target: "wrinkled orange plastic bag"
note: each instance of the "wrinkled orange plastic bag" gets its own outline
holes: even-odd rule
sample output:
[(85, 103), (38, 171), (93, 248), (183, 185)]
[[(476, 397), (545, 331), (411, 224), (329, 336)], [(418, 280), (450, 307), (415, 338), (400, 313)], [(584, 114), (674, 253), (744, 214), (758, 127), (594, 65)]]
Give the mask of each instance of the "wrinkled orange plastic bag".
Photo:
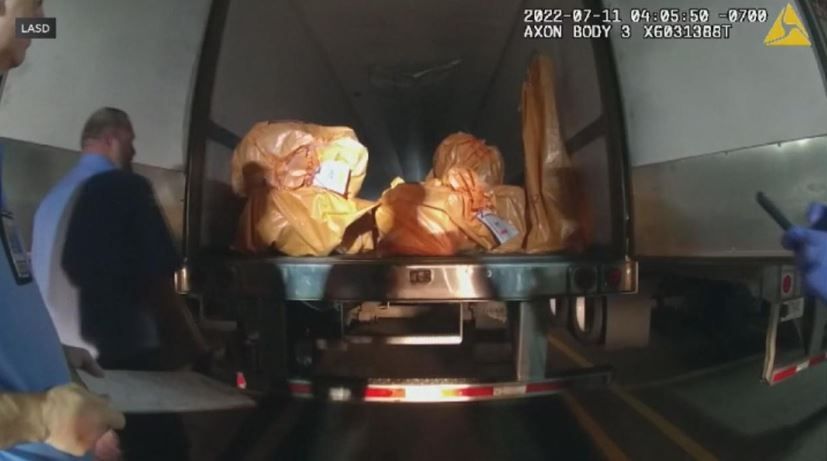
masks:
[(383, 194), (375, 214), (379, 234), (378, 251), (384, 255), (449, 256), (457, 254), (460, 249), (469, 245), (470, 241), (464, 233), (450, 218), (445, 210), (445, 206), (451, 193), (449, 188), (418, 183), (406, 183), (398, 177)]
[(257, 224), (258, 235), (265, 244), (291, 256), (326, 256), (332, 253), (342, 242), (348, 227), (376, 206), (373, 202), (357, 199), (349, 200), (336, 193), (317, 187), (308, 187), (294, 190), (274, 190), (270, 193), (265, 214)]
[(433, 161), (433, 168), (426, 179), (444, 179), (447, 172), (453, 167), (466, 167), (474, 171), (480, 180), (492, 186), (503, 184), (503, 161), (501, 153), (496, 147), (487, 145), (484, 141), (466, 133), (459, 132), (446, 137), (436, 149)]
[(497, 215), (516, 228), (518, 234), (495, 248), (490, 252), (499, 254), (506, 253), (518, 253), (522, 252), (527, 233), (526, 212), (526, 196), (525, 191), (522, 187), (514, 186), (502, 185), (493, 187), (494, 205)]
[(529, 67), (527, 78), (523, 85), (522, 96), (522, 116), (529, 231), (526, 240), (526, 251), (533, 253), (561, 250), (575, 245), (578, 232), (578, 209), (579, 197), (577, 177), (565, 148), (560, 130), (554, 87), (552, 62), (547, 56), (537, 55)]
[[(353, 130), (346, 127), (331, 127), (299, 122), (261, 122), (254, 125), (234, 151), (232, 162), (232, 187), (237, 194), (244, 196), (250, 188), (264, 183), (278, 190), (293, 190), (315, 184), (333, 190), (341, 188), (340, 192), (347, 198), (354, 198), (358, 194), (365, 177), (368, 159), (367, 149), (359, 142)], [(320, 168), (322, 168), (336, 178), (320, 183)]]
[(389, 189), (384, 192), (375, 214), (379, 235), (378, 250), (384, 254), (435, 256), (450, 256), (461, 252), (481, 249), (491, 250), (498, 245), (498, 241), (487, 226), (478, 217), (478, 213), (487, 210), (495, 212), (494, 194), (469, 168), (449, 168), (444, 180), (432, 179), (420, 184), (403, 183), (401, 179), (395, 180)]

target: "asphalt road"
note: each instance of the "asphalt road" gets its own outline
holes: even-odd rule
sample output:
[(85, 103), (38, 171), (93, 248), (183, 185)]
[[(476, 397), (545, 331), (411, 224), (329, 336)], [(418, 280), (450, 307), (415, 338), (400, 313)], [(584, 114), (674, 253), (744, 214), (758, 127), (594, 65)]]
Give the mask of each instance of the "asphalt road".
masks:
[[(186, 417), (194, 429), (195, 460), (215, 459), (219, 452), (229, 453), (226, 459), (285, 460), (522, 460), (595, 460), (606, 459), (659, 460), (704, 459), (739, 460), (827, 460), (827, 365), (810, 370), (771, 388), (760, 382), (762, 362), (759, 337), (734, 353), (706, 340), (704, 335), (691, 331), (684, 335), (656, 332), (648, 348), (608, 353), (598, 348), (581, 346), (560, 330), (550, 331), (550, 364), (564, 368), (609, 363), (618, 368), (616, 383), (607, 389), (515, 401), (462, 404), (331, 404), (285, 400), (271, 401), (267, 418), (252, 425), (247, 414), (193, 415)], [(235, 448), (227, 449), (229, 439), (235, 439)]]

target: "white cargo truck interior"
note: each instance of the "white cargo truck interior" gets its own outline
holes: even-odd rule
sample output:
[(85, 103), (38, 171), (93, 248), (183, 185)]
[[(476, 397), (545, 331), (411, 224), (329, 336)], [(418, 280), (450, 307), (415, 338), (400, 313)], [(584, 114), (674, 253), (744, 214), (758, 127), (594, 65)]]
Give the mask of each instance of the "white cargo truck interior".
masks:
[[(334, 3), (324, 1), (230, 2), (219, 56), (210, 116), (214, 122), (241, 137), (256, 121), (294, 119), (353, 127), (370, 152), (367, 180), (361, 195), (375, 200), (397, 175), (408, 181), (422, 181), (431, 167), (434, 149), (445, 136), (458, 131), (467, 131), (499, 147), (505, 156), (507, 182), (522, 185), (523, 172), (520, 109), (521, 86), (532, 52), (545, 52), (555, 59), (562, 131), (567, 140), (600, 121), (603, 114), (594, 53), (588, 40), (522, 40), (523, 8), (533, 5), (501, 1), (486, 4), (484, 8), (469, 1), (429, 2), (389, 2), (380, 6), (367, 1)], [(612, 231), (608, 152), (604, 138), (598, 136), (572, 153), (577, 168), (583, 173), (596, 214), (597, 243), (610, 245)], [(206, 170), (208, 181), (227, 181), (231, 150), (212, 141), (207, 148)], [(230, 228), (211, 236), (210, 229), (217, 229), (221, 207), (211, 205), (218, 191), (206, 187), (204, 209), (204, 243), (224, 243)], [(573, 8), (579, 2), (562, 2)]]

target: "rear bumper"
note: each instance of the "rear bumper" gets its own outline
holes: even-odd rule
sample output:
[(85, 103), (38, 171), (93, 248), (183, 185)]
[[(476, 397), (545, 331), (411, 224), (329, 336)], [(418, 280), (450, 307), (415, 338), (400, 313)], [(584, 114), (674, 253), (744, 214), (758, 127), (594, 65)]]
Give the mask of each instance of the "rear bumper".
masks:
[(373, 379), (360, 382), (339, 380), (335, 382), (320, 380), (313, 381), (294, 379), (289, 381), (289, 392), (294, 398), (314, 399), (347, 402), (406, 403), (468, 402), (528, 398), (551, 395), (574, 389), (592, 389), (605, 387), (611, 383), (612, 370), (608, 367), (597, 367), (571, 372), (548, 378), (529, 381), (499, 382), (489, 382), (483, 383), (458, 380), (389, 380)]
[(638, 282), (638, 263), (629, 260), (593, 259), (571, 259), (541, 256), (481, 256), (449, 258), (401, 258), (379, 259), (335, 257), (325, 258), (265, 258), (225, 260), (212, 272), (233, 294), (289, 300), (310, 301), (411, 301), (422, 302), (499, 300), (514, 301), (572, 295), (591, 296), (603, 294), (636, 292)]

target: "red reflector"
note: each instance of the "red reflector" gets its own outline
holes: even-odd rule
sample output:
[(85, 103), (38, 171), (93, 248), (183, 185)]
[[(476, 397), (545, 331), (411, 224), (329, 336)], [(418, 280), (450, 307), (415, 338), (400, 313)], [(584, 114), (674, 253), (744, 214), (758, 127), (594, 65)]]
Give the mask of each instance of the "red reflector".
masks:
[(247, 388), (247, 384), (246, 379), (243, 373), (244, 372), (237, 372), (236, 375), (236, 385), (238, 389), (245, 389)]
[(619, 286), (622, 280), (623, 273), (620, 269), (616, 268), (612, 268), (607, 271), (605, 275), (606, 282), (609, 287), (615, 287)]
[(312, 390), (310, 384), (300, 383), (290, 383), (289, 386), (291, 393), (296, 394), (311, 394)]
[(527, 384), (526, 389), (526, 393), (537, 393), (558, 391), (564, 387), (561, 382), (553, 382), (551, 383), (539, 383)]
[(775, 383), (790, 377), (794, 375), (797, 370), (797, 366), (792, 366), (775, 373), (772, 378), (772, 382)]
[(456, 389), (456, 395), (460, 397), (479, 397), (494, 396), (494, 387), (470, 387), (472, 388)]
[(793, 277), (788, 274), (783, 276), (782, 283), (782, 292), (785, 296), (792, 293), (793, 285)]
[(574, 279), (575, 283), (579, 289), (583, 291), (587, 291), (593, 288), (595, 284), (596, 280), (596, 275), (594, 270), (589, 268), (579, 268), (575, 270)]
[(818, 364), (827, 360), (827, 356), (824, 354), (820, 354), (822, 355), (815, 356), (811, 358), (810, 358), (809, 362), (810, 366), (814, 366)]
[(365, 398), (388, 398), (405, 396), (404, 389), (373, 388), (368, 387), (365, 392)]

